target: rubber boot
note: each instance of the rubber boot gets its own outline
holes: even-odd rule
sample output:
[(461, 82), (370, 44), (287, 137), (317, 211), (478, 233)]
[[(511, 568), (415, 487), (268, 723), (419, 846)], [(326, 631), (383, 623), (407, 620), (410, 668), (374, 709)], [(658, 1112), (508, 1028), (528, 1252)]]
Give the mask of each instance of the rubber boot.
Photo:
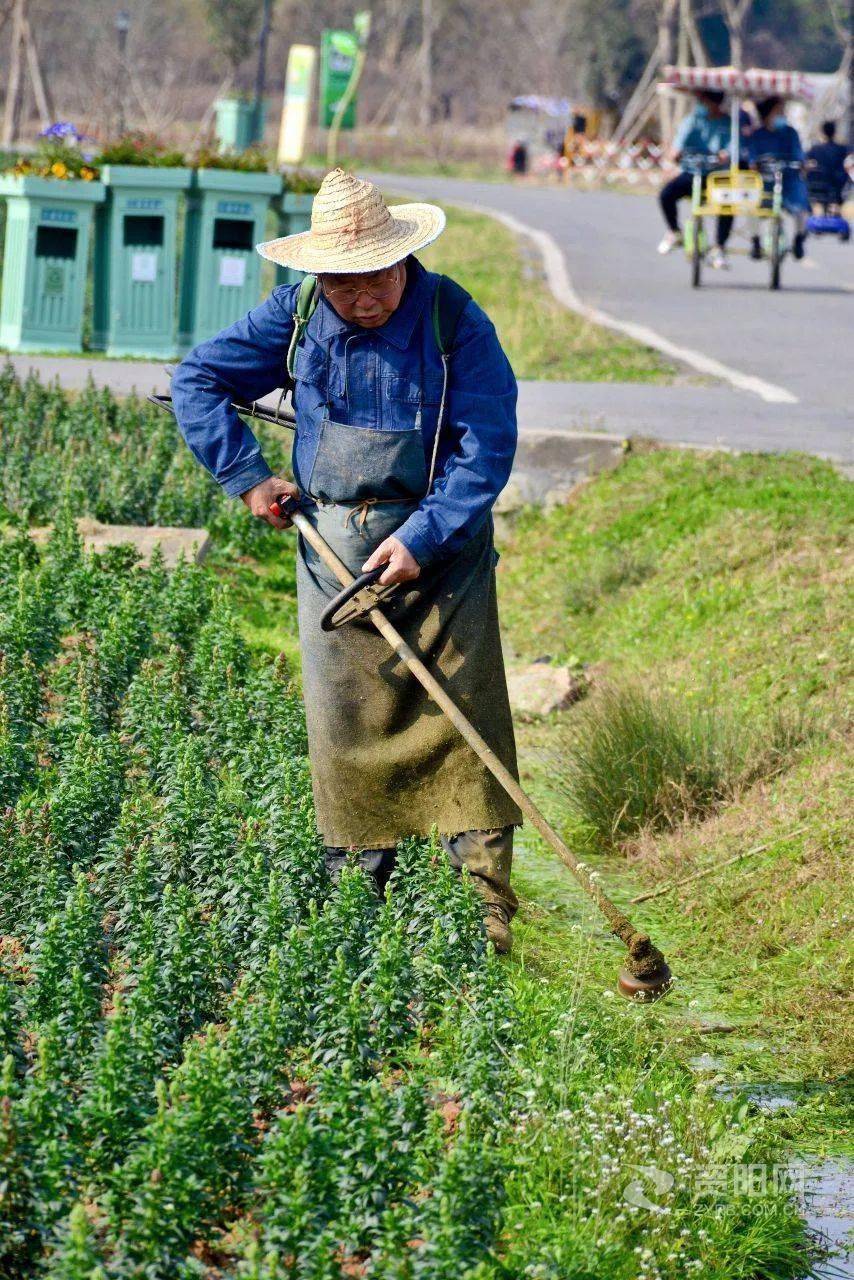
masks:
[[(357, 861), (359, 866), (372, 878), (380, 897), (384, 896), (386, 886), (394, 869), (396, 858), (396, 847), (390, 848), (366, 849), (359, 852)], [(354, 850), (344, 847), (325, 847), (324, 852), (325, 866), (332, 880), (336, 885), (340, 877), (341, 871), (348, 863)]]
[(453, 867), (460, 872), (464, 865), (471, 876), (473, 886), (484, 904), (484, 923), (487, 936), (499, 954), (509, 954), (512, 944), (512, 934), (510, 923), (518, 908), (518, 900), (510, 884), (514, 827), (510, 826), (501, 829), (467, 831), (451, 837), (442, 837), (441, 842)]

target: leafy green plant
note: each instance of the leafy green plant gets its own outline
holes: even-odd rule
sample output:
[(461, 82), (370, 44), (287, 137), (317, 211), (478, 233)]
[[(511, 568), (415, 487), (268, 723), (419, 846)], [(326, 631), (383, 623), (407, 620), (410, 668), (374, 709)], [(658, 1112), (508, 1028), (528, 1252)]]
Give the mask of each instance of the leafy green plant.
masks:
[(251, 147), (239, 152), (226, 150), (220, 151), (209, 148), (200, 149), (193, 158), (194, 167), (202, 169), (223, 169), (246, 172), (267, 172), (270, 166), (266, 153), (259, 147)]
[(286, 192), (296, 195), (314, 195), (319, 190), (322, 180), (322, 175), (295, 170), (287, 171), (285, 179)]
[(124, 135), (104, 147), (97, 157), (97, 166), (114, 165), (127, 165), (151, 167), (180, 167), (186, 164), (184, 154), (178, 150), (165, 148), (155, 137), (144, 133), (134, 132)]

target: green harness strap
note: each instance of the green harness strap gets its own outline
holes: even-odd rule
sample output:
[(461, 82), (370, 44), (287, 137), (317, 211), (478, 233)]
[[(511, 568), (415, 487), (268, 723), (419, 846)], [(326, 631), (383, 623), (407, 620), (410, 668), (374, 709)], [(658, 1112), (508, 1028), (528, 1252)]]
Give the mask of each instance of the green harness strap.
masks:
[(288, 349), (286, 361), (287, 377), (292, 388), (294, 381), (294, 371), (296, 352), (304, 334), (306, 328), (318, 304), (317, 276), (307, 274), (301, 281), (297, 297), (296, 310), (293, 315), (294, 327)]
[(432, 310), (432, 324), (434, 336), (438, 350), (443, 357), (448, 357), (453, 354), (458, 324), (471, 296), (463, 287), (449, 277), (441, 274), (434, 294)]
[[(441, 275), (434, 294), (432, 309), (432, 328), (437, 347), (443, 359), (443, 364), (453, 352), (458, 324), (471, 295), (451, 278)], [(287, 354), (286, 366), (289, 385), (293, 385), (296, 353), (309, 322), (318, 304), (317, 276), (307, 274), (300, 283), (295, 310), (293, 317), (294, 327)]]

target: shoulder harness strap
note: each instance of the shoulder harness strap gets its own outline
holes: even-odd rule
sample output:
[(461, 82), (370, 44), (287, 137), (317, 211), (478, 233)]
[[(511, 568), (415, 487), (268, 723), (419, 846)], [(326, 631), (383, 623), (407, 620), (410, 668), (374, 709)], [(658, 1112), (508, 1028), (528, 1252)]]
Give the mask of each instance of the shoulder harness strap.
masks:
[(434, 439), (428, 479), (427, 494), (431, 492), (436, 472), (439, 443), (445, 416), (449, 375), (449, 361), (454, 352), (457, 329), (463, 312), (471, 298), (470, 294), (451, 278), (440, 275), (434, 295), (432, 309), (432, 324), (434, 336), (441, 358), (443, 370), (443, 381), (439, 411)]
[(453, 279), (443, 275), (439, 279), (434, 295), (432, 309), (432, 326), (437, 347), (443, 357), (453, 354), (455, 339), (460, 319), (466, 306), (471, 299), (471, 295)]
[(300, 283), (296, 301), (296, 309), (293, 316), (294, 326), (288, 349), (286, 363), (287, 376), (292, 385), (294, 379), (294, 368), (297, 348), (302, 340), (305, 330), (318, 304), (317, 276), (307, 274)]

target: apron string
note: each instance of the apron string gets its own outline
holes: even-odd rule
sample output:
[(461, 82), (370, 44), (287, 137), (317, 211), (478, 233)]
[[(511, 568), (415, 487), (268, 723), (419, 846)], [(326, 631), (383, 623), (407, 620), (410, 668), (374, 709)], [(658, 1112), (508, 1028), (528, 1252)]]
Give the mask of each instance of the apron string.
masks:
[(365, 525), (370, 507), (387, 503), (399, 503), (401, 498), (389, 498), (365, 497), (348, 509), (343, 524), (343, 528), (347, 528), (352, 518), (354, 524), (361, 533)]

